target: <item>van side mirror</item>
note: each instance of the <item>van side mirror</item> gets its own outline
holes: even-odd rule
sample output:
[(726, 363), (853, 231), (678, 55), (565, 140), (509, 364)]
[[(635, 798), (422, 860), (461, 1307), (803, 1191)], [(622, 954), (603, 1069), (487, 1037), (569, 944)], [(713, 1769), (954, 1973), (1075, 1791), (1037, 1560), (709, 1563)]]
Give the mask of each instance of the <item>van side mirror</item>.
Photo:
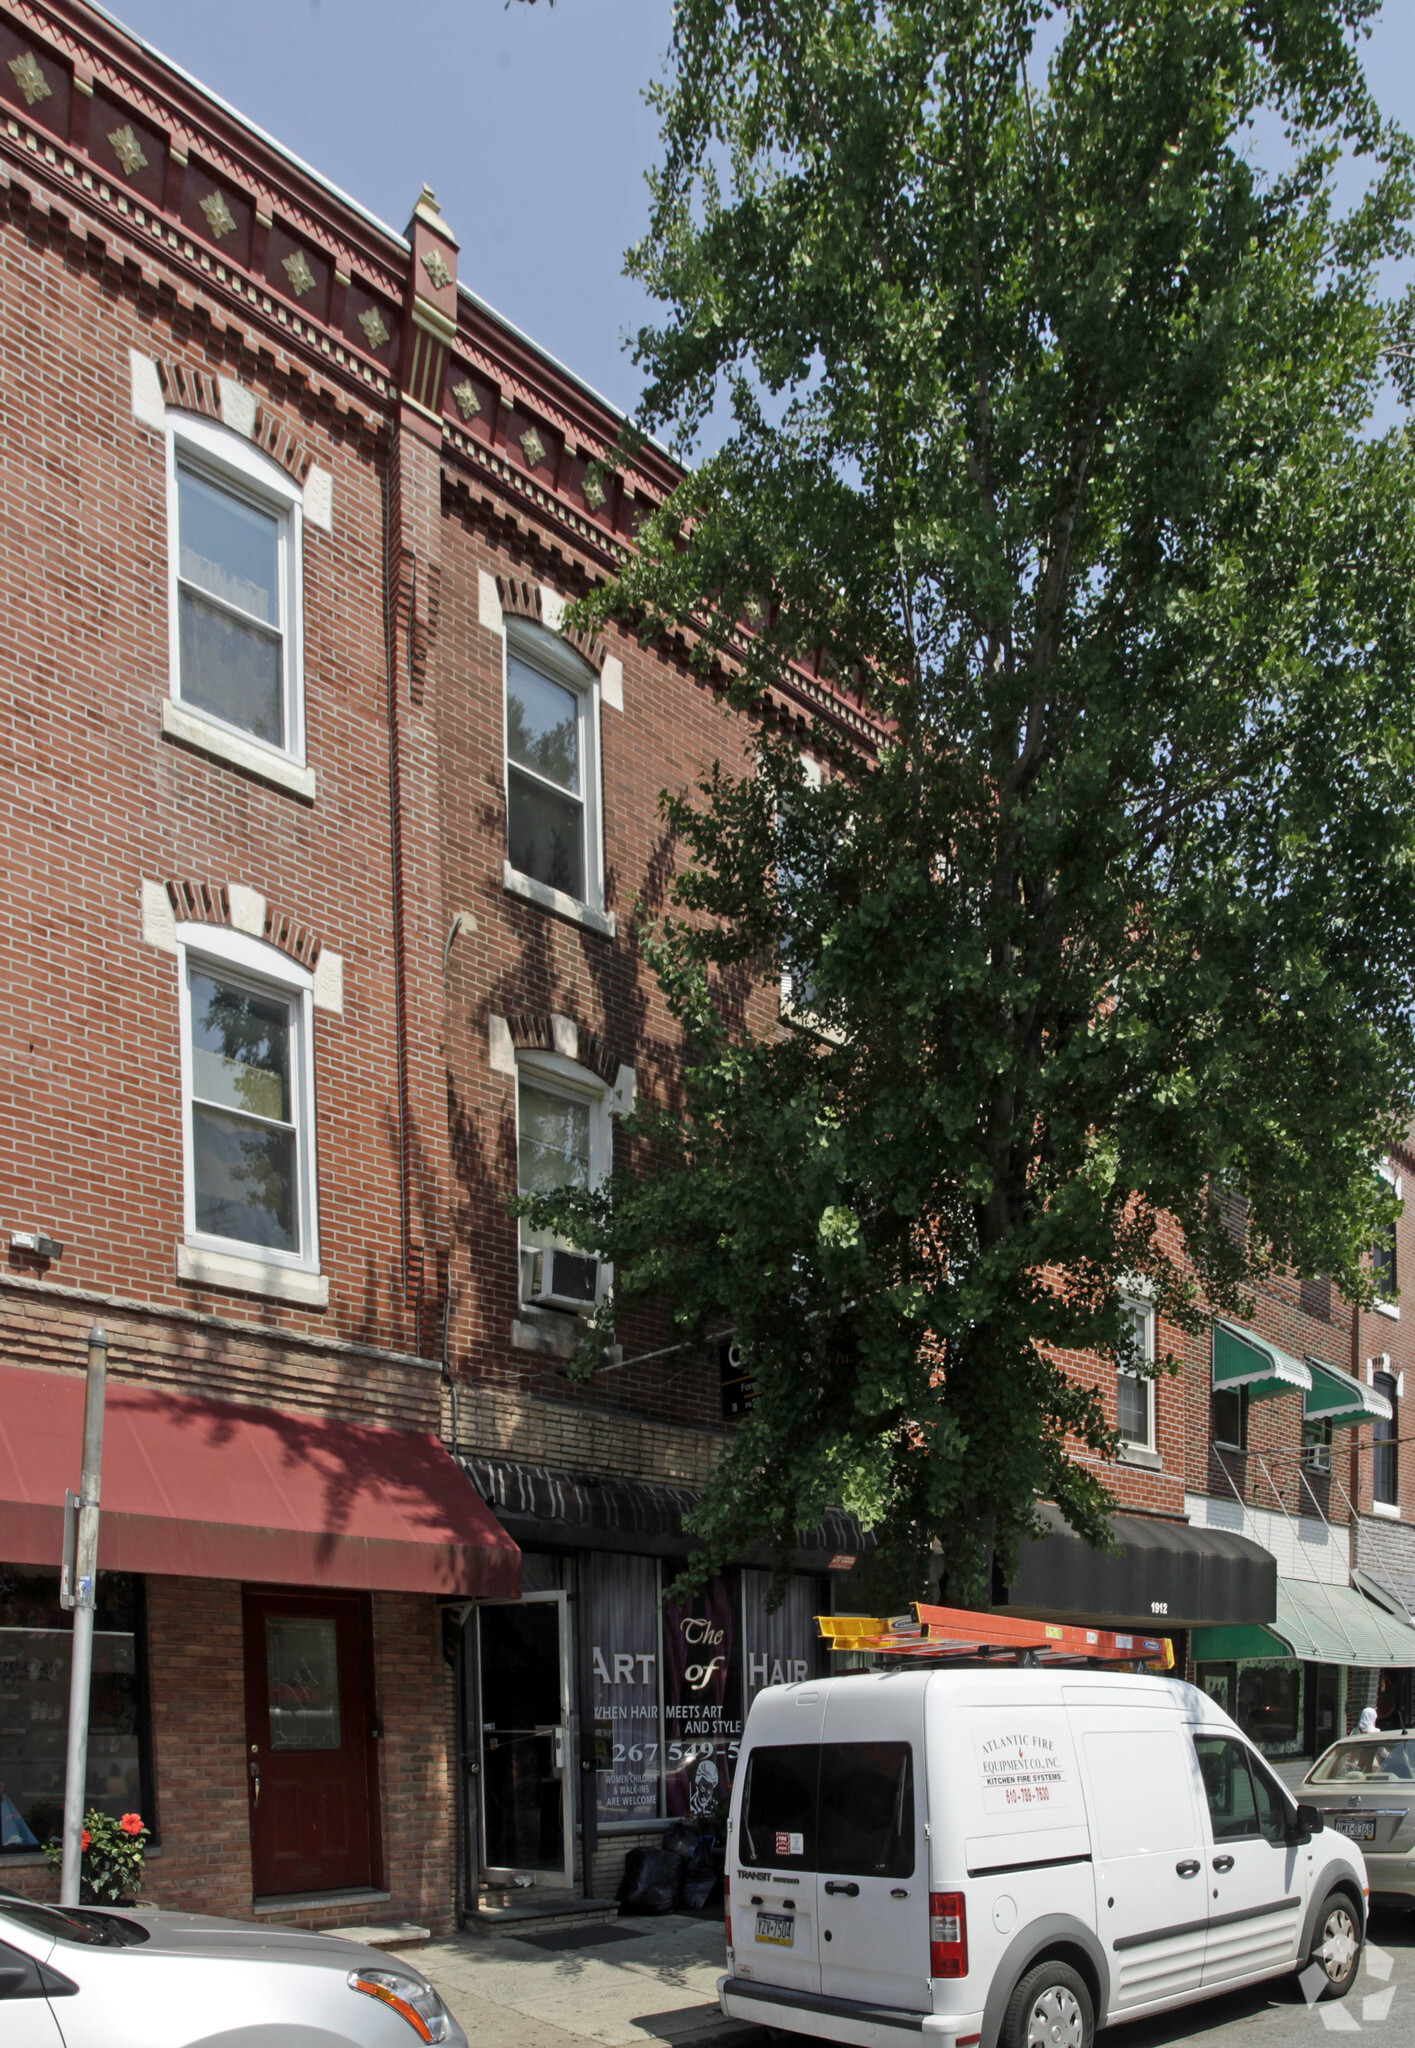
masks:
[(1313, 1803), (1299, 1802), (1287, 1832), (1289, 1842), (1300, 1844), (1306, 1843), (1315, 1834), (1324, 1831), (1324, 1821), (1321, 1809)]

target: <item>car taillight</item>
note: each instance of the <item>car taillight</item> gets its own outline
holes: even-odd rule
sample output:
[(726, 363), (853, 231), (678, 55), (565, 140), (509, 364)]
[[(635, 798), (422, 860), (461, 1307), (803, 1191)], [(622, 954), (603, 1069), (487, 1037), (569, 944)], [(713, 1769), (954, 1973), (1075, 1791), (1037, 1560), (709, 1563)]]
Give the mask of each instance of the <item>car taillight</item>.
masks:
[(968, 1975), (966, 1908), (964, 1895), (956, 1892), (931, 1893), (929, 1893), (930, 1974), (933, 1978), (956, 1979)]

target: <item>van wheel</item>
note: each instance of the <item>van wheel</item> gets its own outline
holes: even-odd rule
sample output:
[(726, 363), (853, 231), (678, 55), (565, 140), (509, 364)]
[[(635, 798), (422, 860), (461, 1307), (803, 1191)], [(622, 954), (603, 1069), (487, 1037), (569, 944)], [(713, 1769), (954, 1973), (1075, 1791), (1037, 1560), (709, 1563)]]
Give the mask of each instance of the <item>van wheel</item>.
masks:
[(1334, 1891), (1324, 1902), (1317, 1917), (1315, 1937), (1303, 1973), (1312, 1968), (1320, 1970), (1325, 1979), (1317, 1995), (1324, 1999), (1340, 1999), (1350, 1991), (1358, 1973), (1362, 1944), (1356, 1912), (1346, 1894)]
[(1034, 1964), (1016, 1985), (1006, 2008), (999, 2034), (999, 2048), (1093, 2048), (1094, 2016), (1091, 1994), (1083, 1978), (1073, 1967), (1057, 1959)]

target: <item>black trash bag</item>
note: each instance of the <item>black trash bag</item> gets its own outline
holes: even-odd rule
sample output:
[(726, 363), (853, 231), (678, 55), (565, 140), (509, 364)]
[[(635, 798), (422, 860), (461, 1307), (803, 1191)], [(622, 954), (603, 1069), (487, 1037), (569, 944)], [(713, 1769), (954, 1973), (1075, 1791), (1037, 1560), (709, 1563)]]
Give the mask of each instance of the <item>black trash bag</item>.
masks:
[(658, 1847), (638, 1847), (626, 1855), (624, 1875), (616, 1894), (621, 1915), (661, 1915), (670, 1913), (675, 1909), (683, 1866), (681, 1858)]
[(692, 1853), (683, 1863), (679, 1900), (680, 1906), (687, 1910), (700, 1910), (710, 1903), (719, 1886), (719, 1876), (712, 1851), (700, 1840), (695, 1840)]
[(661, 1839), (661, 1846), (664, 1851), (686, 1861), (691, 1859), (700, 1845), (700, 1839), (694, 1829), (682, 1819), (673, 1822), (665, 1831)]

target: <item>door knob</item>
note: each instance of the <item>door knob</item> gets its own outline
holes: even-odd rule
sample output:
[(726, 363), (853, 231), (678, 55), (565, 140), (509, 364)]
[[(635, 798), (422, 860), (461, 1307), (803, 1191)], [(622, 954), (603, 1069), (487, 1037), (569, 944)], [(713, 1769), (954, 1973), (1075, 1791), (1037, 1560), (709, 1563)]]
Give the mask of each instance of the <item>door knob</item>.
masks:
[(250, 1775), (253, 1782), (253, 1807), (258, 1809), (260, 1801), (261, 1784), (259, 1764), (253, 1761), (250, 1765)]
[(1198, 1874), (1200, 1870), (1200, 1862), (1196, 1859), (1188, 1859), (1178, 1862), (1175, 1867), (1177, 1874), (1185, 1878), (1192, 1877)]
[(1213, 1869), (1217, 1872), (1226, 1872), (1233, 1869), (1235, 1860), (1232, 1854), (1217, 1855), (1213, 1860)]

